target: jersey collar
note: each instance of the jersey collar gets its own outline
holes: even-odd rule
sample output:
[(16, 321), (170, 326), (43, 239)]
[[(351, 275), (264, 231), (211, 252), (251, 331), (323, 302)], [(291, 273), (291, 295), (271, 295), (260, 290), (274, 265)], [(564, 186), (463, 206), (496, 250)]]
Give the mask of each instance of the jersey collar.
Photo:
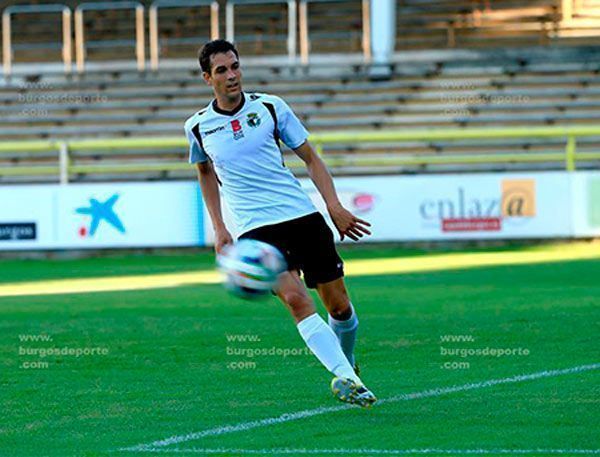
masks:
[(245, 103), (245, 96), (243, 92), (241, 92), (241, 100), (239, 104), (232, 110), (228, 111), (229, 110), (224, 110), (218, 107), (216, 98), (213, 100), (212, 104), (213, 110), (219, 114), (225, 115), (228, 116), (232, 116), (238, 113), (243, 107)]

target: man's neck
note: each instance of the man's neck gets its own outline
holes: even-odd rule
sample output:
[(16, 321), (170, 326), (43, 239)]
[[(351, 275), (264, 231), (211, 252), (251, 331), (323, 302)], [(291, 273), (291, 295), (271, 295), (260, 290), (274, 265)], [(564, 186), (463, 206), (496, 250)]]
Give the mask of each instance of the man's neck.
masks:
[(225, 111), (232, 111), (239, 106), (242, 101), (242, 93), (240, 92), (235, 98), (221, 97), (216, 96), (216, 100), (218, 108)]

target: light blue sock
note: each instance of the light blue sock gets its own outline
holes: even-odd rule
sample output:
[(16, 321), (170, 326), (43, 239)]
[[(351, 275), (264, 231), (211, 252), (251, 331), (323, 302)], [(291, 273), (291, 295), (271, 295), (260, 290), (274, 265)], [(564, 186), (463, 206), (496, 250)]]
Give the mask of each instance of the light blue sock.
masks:
[(359, 322), (353, 307), (350, 303), (350, 307), (352, 311), (351, 317), (348, 319), (343, 321), (337, 320), (329, 315), (328, 320), (329, 325), (336, 335), (340, 343), (340, 345), (346, 357), (352, 366), (354, 366), (354, 353), (353, 355), (355, 344), (357, 331)]
[(342, 350), (336, 336), (332, 330), (319, 315), (315, 313), (307, 317), (297, 324), (298, 331), (308, 346), (321, 363), (332, 373), (336, 376), (351, 379), (357, 383), (362, 384), (361, 380), (355, 373)]

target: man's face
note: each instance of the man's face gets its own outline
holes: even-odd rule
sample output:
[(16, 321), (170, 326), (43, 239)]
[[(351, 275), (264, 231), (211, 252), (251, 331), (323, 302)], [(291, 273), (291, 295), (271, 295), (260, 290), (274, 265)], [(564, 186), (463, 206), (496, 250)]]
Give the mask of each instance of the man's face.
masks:
[(211, 55), (211, 73), (204, 72), (203, 77), (207, 84), (212, 86), (216, 94), (232, 99), (237, 98), (242, 91), (241, 82), (242, 75), (238, 58), (232, 50), (225, 53), (219, 53)]

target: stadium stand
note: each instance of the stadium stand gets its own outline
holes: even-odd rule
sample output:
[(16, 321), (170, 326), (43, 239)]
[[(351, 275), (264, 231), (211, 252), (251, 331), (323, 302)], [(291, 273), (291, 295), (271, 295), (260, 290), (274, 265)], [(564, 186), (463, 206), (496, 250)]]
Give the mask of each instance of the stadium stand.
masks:
[[(598, 37), (585, 37), (586, 46), (570, 40), (575, 36), (565, 33), (565, 46), (549, 46), (565, 32), (580, 27), (581, 8), (571, 14), (572, 29), (560, 29), (560, 12), (555, 2), (502, 0), (497, 2), (406, 0), (398, 2), (399, 48), (425, 48), (396, 53), (391, 79), (379, 82), (369, 79), (368, 66), (347, 57), (360, 51), (360, 2), (348, 2), (349, 9), (332, 9), (324, 3), (309, 4), (312, 53), (339, 52), (334, 56), (313, 59), (308, 67), (299, 67), (278, 59), (264, 65), (250, 59), (245, 68), (245, 90), (283, 95), (312, 132), (360, 130), (379, 131), (425, 128), (569, 125), (596, 125), (600, 117), (600, 47), (594, 45)], [(165, 60), (159, 72), (139, 72), (132, 69), (104, 70), (99, 67), (79, 75), (32, 70), (4, 79), (0, 88), (0, 138), (4, 141), (43, 139), (108, 138), (180, 136), (184, 119), (211, 100), (211, 90), (203, 83), (191, 57), (200, 43), (210, 38), (206, 28), (202, 37), (193, 34), (197, 24), (208, 20), (208, 7), (182, 15), (179, 9), (166, 9), (161, 18), (163, 55), (176, 55), (187, 47), (184, 61)], [(341, 159), (335, 173), (388, 173), (433, 171), (564, 168), (564, 163), (542, 163), (375, 166), (355, 165), (356, 158), (379, 158), (391, 155), (506, 153), (544, 153), (564, 151), (564, 138), (372, 143), (368, 142), (326, 145), (327, 156)], [(285, 54), (286, 19), (285, 4), (236, 5), (236, 40), (243, 55)], [(121, 11), (89, 16), (88, 59), (133, 59), (133, 12)], [(76, 164), (116, 163), (136, 164), (186, 161), (186, 151), (177, 147), (153, 150), (101, 151), (72, 150), (70, 160)], [(59, 23), (41, 22), (21, 36), (16, 21), (13, 30), (20, 43), (28, 42), (33, 50), (48, 54), (43, 44), (56, 39)], [(55, 153), (17, 152), (0, 154), (0, 168), (18, 165), (55, 166), (58, 160)], [(189, 171), (149, 172), (128, 175), (78, 174), (72, 180), (178, 178), (191, 176)], [(0, 176), (0, 182), (57, 180), (55, 175), (14, 176)], [(600, 136), (578, 139), (578, 151), (598, 151)], [(269, 17), (269, 30), (255, 31), (256, 17)], [(523, 35), (510, 32), (504, 41), (501, 33), (522, 25)], [(544, 40), (538, 40), (540, 33), (528, 24), (543, 24)], [(15, 56), (22, 50), (15, 45)]]
[[(397, 49), (430, 49), (452, 47), (486, 47), (558, 44), (600, 44), (600, 0), (576, 0), (568, 18), (564, 18), (560, 0), (397, 0)], [(309, 4), (311, 51), (315, 53), (332, 52), (359, 52), (362, 26), (361, 0), (349, 0), (332, 3), (312, 0)], [(240, 2), (236, 7), (235, 19), (236, 41), (242, 52), (260, 55), (285, 53), (287, 34), (287, 8), (286, 4), (244, 4)], [(135, 45), (135, 22), (133, 9), (86, 12), (85, 19), (87, 51), (89, 61), (100, 60), (130, 59)], [(165, 8), (160, 14), (161, 57), (186, 59), (199, 43), (209, 39), (209, 7), (180, 8)], [(55, 14), (20, 14), (13, 17), (15, 61), (33, 62), (56, 60), (60, 53), (60, 16)], [(220, 31), (225, 31), (225, 2), (221, 0)], [(73, 9), (82, 2), (74, 1), (62, 1)], [(34, 4), (55, 3), (49, 0), (28, 3)], [(0, 2), (2, 9), (12, 2)], [(142, 1), (148, 8), (152, 1)]]

